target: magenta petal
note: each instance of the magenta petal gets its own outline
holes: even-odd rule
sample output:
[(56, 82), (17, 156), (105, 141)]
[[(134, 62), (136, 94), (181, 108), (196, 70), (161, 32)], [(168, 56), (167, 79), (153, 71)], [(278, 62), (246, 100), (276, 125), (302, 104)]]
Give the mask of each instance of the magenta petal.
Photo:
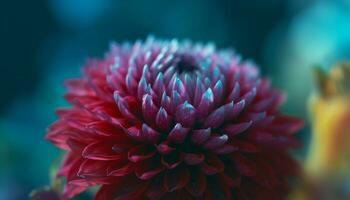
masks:
[(128, 159), (133, 162), (139, 162), (151, 158), (156, 154), (155, 149), (154, 149), (150, 146), (145, 145), (141, 145), (131, 148), (128, 152)]
[(142, 103), (142, 112), (144, 117), (146, 121), (150, 122), (154, 122), (154, 120), (156, 117), (158, 110), (158, 109), (155, 105), (152, 99), (152, 96), (148, 94), (147, 94), (143, 96)]
[(253, 113), (252, 111), (252, 113), (248, 113), (247, 115), (247, 119), (252, 121), (255, 122), (259, 121), (265, 118), (266, 116), (266, 112)]
[(195, 130), (193, 131), (191, 139), (194, 144), (201, 144), (206, 141), (209, 137), (211, 133), (211, 128), (206, 128), (208, 129), (203, 129)]
[(135, 127), (131, 127), (126, 130), (127, 135), (132, 138), (138, 141), (142, 141), (144, 140), (144, 136), (141, 133), (140, 129), (138, 127), (134, 126)]
[(70, 137), (69, 136), (68, 134), (64, 134), (62, 133), (58, 134), (54, 132), (51, 132), (45, 136), (45, 138), (54, 144), (58, 147), (65, 150), (69, 150), (70, 148), (67, 143), (66, 139)]
[(186, 127), (191, 127), (194, 123), (196, 119), (196, 109), (190, 104), (186, 101), (186, 102), (178, 106), (176, 113), (176, 121)]
[(214, 86), (213, 89), (214, 99), (216, 103), (219, 103), (221, 101), (224, 89), (223, 84), (221, 80), (218, 80)]
[(209, 127), (214, 128), (218, 127), (224, 122), (225, 118), (225, 110), (224, 106), (221, 106), (221, 107), (213, 111), (207, 118), (204, 124), (204, 127)]
[[(193, 74), (185, 73), (184, 76), (183, 81), (184, 79), (184, 83), (187, 87), (190, 86), (194, 86), (195, 82), (194, 84)], [(187, 88), (186, 92), (187, 91), (189, 99), (194, 99), (194, 95), (195, 91), (194, 89), (188, 90)]]
[(137, 96), (139, 100), (142, 100), (144, 94), (145, 95), (148, 91), (148, 84), (145, 78), (143, 77), (142, 77), (139, 82), (138, 87), (138, 92), (137, 90), (138, 95), (139, 96)]
[(252, 109), (255, 111), (261, 111), (269, 109), (267, 108), (270, 107), (273, 102), (274, 102), (275, 98), (273, 95), (272, 97), (270, 97), (266, 99), (261, 100), (258, 102), (254, 104)]
[(240, 84), (237, 82), (236, 82), (230, 94), (229, 95), (228, 99), (234, 101), (237, 99), (238, 99), (240, 92)]
[(75, 152), (80, 152), (84, 149), (85, 145), (85, 144), (80, 141), (73, 139), (68, 139), (66, 142), (69, 147), (70, 151)]
[(257, 93), (257, 91), (255, 87), (253, 88), (249, 91), (244, 94), (240, 99), (243, 100), (245, 100), (246, 105), (250, 105), (255, 97)]
[(221, 81), (224, 79), (219, 67), (215, 67), (211, 72), (212, 74), (211, 80), (212, 84), (215, 83), (216, 83), (220, 80)]
[(151, 78), (150, 69), (149, 71), (149, 66), (146, 64), (142, 66), (142, 73), (141, 77), (146, 78), (144, 79), (148, 82)]
[(172, 91), (176, 91), (181, 95), (179, 96), (184, 96), (186, 93), (186, 89), (182, 81), (181, 81), (177, 76), (174, 80), (173, 88)]
[(156, 143), (159, 139), (160, 135), (161, 134), (150, 127), (146, 124), (144, 124), (146, 123), (142, 124), (142, 134), (143, 138), (144, 138), (149, 141), (153, 143)]
[(136, 175), (139, 179), (144, 180), (148, 180), (152, 178), (157, 175), (163, 171), (164, 171), (165, 167), (161, 166), (162, 165), (156, 166), (152, 166), (151, 164), (147, 163), (146, 164), (142, 164), (137, 167), (136, 166), (135, 173)]
[(134, 168), (132, 164), (132, 163), (128, 162), (130, 163), (125, 164), (125, 162), (120, 162), (122, 163), (116, 163), (112, 165), (107, 168), (108, 176), (113, 176), (120, 177), (125, 176), (133, 172)]
[(158, 112), (156, 116), (156, 124), (158, 128), (165, 131), (168, 130), (171, 122), (171, 118), (168, 114), (165, 109), (161, 107)]
[(241, 133), (245, 131), (252, 125), (252, 121), (248, 121), (250, 122), (245, 122), (241, 123), (228, 125), (223, 128), (224, 133), (228, 135), (230, 137), (234, 137), (236, 135)]
[(201, 153), (184, 153), (184, 161), (189, 165), (196, 165), (201, 163), (202, 161), (203, 163), (204, 158), (205, 158), (203, 154)]
[(238, 150), (239, 150), (239, 148), (235, 146), (229, 144), (225, 144), (221, 146), (214, 149), (213, 151), (218, 154), (222, 155), (227, 154), (229, 154)]
[[(83, 158), (74, 156), (77, 154), (71, 152), (71, 153), (66, 154), (63, 160), (62, 166), (57, 173), (58, 178), (59, 177), (63, 176), (67, 176), (72, 172), (70, 171), (77, 171), (77, 168), (79, 168), (83, 160)], [(75, 173), (77, 172), (73, 172)]]
[(114, 92), (114, 98), (118, 106), (119, 110), (123, 115), (125, 117), (129, 119), (133, 119), (132, 120), (136, 119), (136, 118), (130, 111), (127, 104), (124, 100), (119, 94), (118, 92)]
[(233, 112), (234, 106), (234, 102), (232, 101), (222, 106), (223, 108), (224, 106), (225, 113), (225, 117), (226, 121), (230, 120), (231, 114), (232, 110)]
[(112, 136), (118, 134), (124, 134), (124, 130), (125, 130), (120, 124), (116, 125), (113, 125), (107, 122), (103, 121), (95, 121), (97, 122), (92, 122), (87, 125), (87, 128), (97, 135), (102, 136)]
[(198, 106), (201, 100), (203, 92), (204, 92), (204, 87), (199, 77), (197, 77), (196, 82), (194, 94), (194, 101), (193, 99), (194, 105)]
[(69, 186), (70, 185), (81, 186), (87, 187), (91, 187), (97, 185), (104, 184), (108, 184), (111, 180), (115, 179), (113, 177), (99, 176), (87, 176), (85, 177), (81, 177), (74, 179), (71, 180), (67, 182)]
[(126, 76), (125, 80), (126, 86), (129, 92), (129, 93), (134, 94), (135, 94), (138, 85), (137, 82), (134, 77), (133, 77), (135, 73), (135, 69), (131, 67), (130, 69), (129, 67), (128, 74)]
[(153, 85), (153, 88), (158, 95), (161, 96), (161, 95), (165, 90), (164, 80), (163, 73), (159, 73), (157, 76)]
[(123, 89), (123, 77), (119, 74), (112, 74), (114, 75), (108, 74), (106, 78), (106, 82), (107, 82), (109, 87), (111, 87), (114, 91), (119, 90), (117, 91), (122, 91)]
[(172, 107), (171, 100), (169, 96), (168, 97), (165, 91), (164, 91), (162, 95), (161, 102), (161, 106), (168, 112), (173, 113), (174, 108)]
[(174, 66), (172, 66), (168, 68), (164, 73), (164, 81), (167, 83), (169, 83), (175, 72), (175, 70)]
[(168, 136), (168, 140), (175, 143), (182, 143), (185, 139), (189, 131), (189, 129), (187, 128), (182, 127), (180, 123), (176, 124), (169, 134)]
[(275, 116), (273, 116), (269, 115), (271, 116), (266, 116), (263, 118), (257, 121), (253, 122), (253, 124), (251, 124), (255, 127), (271, 127), (271, 126), (275, 119)]
[(228, 136), (227, 135), (223, 135), (221, 136), (212, 136), (204, 143), (203, 147), (207, 149), (213, 149), (221, 146), (225, 144), (228, 140)]
[(162, 143), (158, 145), (157, 148), (158, 152), (161, 154), (168, 154), (174, 151), (176, 149), (172, 147), (171, 148), (168, 144), (164, 143)]
[(86, 159), (80, 166), (79, 170), (77, 174), (78, 176), (83, 178), (94, 177), (104, 177), (107, 175), (107, 171), (106, 170), (111, 163), (111, 161), (98, 161)]
[(109, 142), (103, 142), (97, 141), (85, 147), (82, 153), (82, 156), (85, 158), (96, 160), (113, 160), (120, 159), (123, 155), (116, 153), (113, 149), (114, 144)]
[(208, 113), (211, 108), (212, 108), (214, 100), (214, 95), (211, 89), (212, 88), (208, 88), (202, 95), (200, 102), (197, 108), (197, 110), (200, 118), (201, 117), (205, 117)]
[(176, 109), (183, 101), (182, 97), (180, 95), (177, 91), (172, 91), (171, 94), (172, 94), (171, 98), (172, 106), (173, 109)]
[(228, 114), (226, 114), (228, 119), (232, 119), (236, 117), (242, 112), (245, 107), (246, 103), (245, 105), (245, 100), (242, 100), (240, 101), (235, 104), (234, 103), (234, 107), (232, 110), (228, 110), (226, 113)]
[(153, 98), (157, 99), (158, 97), (155, 91), (152, 89), (151, 84), (148, 84), (147, 93), (148, 94), (152, 96)]

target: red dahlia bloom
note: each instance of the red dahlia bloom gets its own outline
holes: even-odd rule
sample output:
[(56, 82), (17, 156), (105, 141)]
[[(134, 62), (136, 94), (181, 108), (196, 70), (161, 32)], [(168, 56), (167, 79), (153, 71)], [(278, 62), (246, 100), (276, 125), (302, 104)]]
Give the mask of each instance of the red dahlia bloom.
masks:
[(288, 178), (297, 174), (297, 164), (288, 153), (289, 149), (297, 147), (300, 143), (291, 135), (302, 126), (301, 120), (280, 114), (278, 108), (284, 98), (278, 90), (272, 88), (268, 79), (260, 78), (256, 67), (250, 63), (240, 61), (239, 57), (229, 50), (217, 50), (211, 45), (193, 44), (189, 42), (163, 41), (150, 39), (144, 42), (137, 42), (133, 45), (113, 45), (111, 50), (103, 60), (92, 60), (84, 67), (84, 77), (67, 81), (68, 92), (65, 97), (72, 104), (71, 108), (57, 110), (59, 118), (50, 128), (47, 138), (58, 147), (67, 151), (66, 156), (58, 175), (66, 177), (67, 182), (64, 194), (65, 198), (71, 198), (91, 186), (102, 185), (94, 199), (102, 200), (119, 199), (282, 199), (288, 188)]

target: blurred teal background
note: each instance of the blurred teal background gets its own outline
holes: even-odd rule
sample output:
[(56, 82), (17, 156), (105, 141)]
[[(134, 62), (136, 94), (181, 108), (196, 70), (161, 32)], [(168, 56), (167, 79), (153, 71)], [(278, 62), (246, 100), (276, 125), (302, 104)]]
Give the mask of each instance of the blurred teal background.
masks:
[[(337, 60), (350, 59), (350, 0), (267, 0), (263, 1), (241, 0), (216, 1), (212, 0), (184, 0), (172, 1), (152, 0), (148, 1), (134, 0), (44, 0), (26, 1), (15, 0), (0, 2), (0, 168), (0, 200), (16, 200), (27, 199), (30, 190), (49, 184), (49, 167), (60, 154), (55, 147), (43, 139), (48, 125), (55, 120), (54, 109), (67, 105), (63, 98), (64, 90), (63, 83), (65, 79), (78, 76), (82, 66), (88, 57), (102, 57), (111, 41), (121, 42), (127, 40), (132, 41), (145, 38), (150, 34), (163, 38), (175, 38), (206, 42), (215, 42), (219, 48), (232, 47), (246, 59), (252, 59), (260, 66), (263, 74), (271, 77), (275, 86), (287, 91), (289, 98), (283, 109), (288, 113), (306, 118), (306, 100), (312, 89), (311, 67), (315, 65), (329, 66)], [(307, 141), (308, 133), (307, 129), (299, 136)]]

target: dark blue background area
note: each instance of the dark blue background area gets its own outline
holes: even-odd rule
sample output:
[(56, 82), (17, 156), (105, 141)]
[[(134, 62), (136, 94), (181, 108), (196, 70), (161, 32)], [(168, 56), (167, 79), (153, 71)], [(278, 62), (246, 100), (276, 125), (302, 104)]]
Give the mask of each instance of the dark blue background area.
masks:
[[(54, 109), (68, 104), (63, 99), (64, 90), (63, 81), (68, 78), (79, 76), (80, 69), (88, 57), (102, 57), (107, 50), (111, 41), (120, 42), (146, 38), (150, 34), (162, 38), (190, 39), (194, 41), (213, 42), (220, 48), (232, 47), (245, 59), (252, 59), (259, 65), (263, 75), (270, 76), (276, 86), (285, 90), (289, 95), (289, 101), (283, 108), (286, 112), (303, 117), (306, 117), (305, 104), (312, 87), (309, 67), (315, 64), (326, 66), (338, 59), (350, 59), (350, 28), (347, 24), (350, 20), (350, 2), (345, 0), (326, 1), (300, 0), (269, 0), (265, 1), (229, 0), (216, 1), (212, 0), (145, 1), (135, 0), (44, 0), (26, 1), (15, 0), (0, 2), (0, 176), (0, 200), (26, 199), (29, 192), (34, 188), (49, 184), (49, 167), (59, 156), (59, 151), (43, 139), (48, 125), (55, 120)], [(307, 138), (308, 132), (304, 131), (299, 137)], [(302, 87), (298, 82), (305, 83)]]

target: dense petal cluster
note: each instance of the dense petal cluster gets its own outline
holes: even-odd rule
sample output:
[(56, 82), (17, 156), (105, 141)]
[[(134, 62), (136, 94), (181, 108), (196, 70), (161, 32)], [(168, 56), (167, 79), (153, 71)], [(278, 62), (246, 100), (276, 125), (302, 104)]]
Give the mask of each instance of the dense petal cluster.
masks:
[(47, 138), (58, 147), (67, 151), (58, 175), (66, 177), (67, 182), (64, 194), (65, 198), (70, 198), (94, 185), (102, 185), (95, 198), (99, 200), (122, 199), (282, 199), (288, 189), (288, 178), (296, 174), (298, 167), (287, 151), (300, 145), (292, 135), (302, 126), (301, 120), (280, 114), (278, 108), (284, 98), (278, 90), (272, 88), (268, 79), (260, 78), (258, 70), (252, 63), (241, 61), (238, 56), (229, 50), (216, 50), (213, 45), (194, 44), (190, 42), (165, 41), (149, 38), (144, 42), (137, 42), (133, 44), (113, 45), (104, 60), (90, 60), (84, 70), (84, 77), (67, 81), (68, 91), (65, 98), (72, 104), (71, 108), (57, 110), (59, 118), (50, 128)]

